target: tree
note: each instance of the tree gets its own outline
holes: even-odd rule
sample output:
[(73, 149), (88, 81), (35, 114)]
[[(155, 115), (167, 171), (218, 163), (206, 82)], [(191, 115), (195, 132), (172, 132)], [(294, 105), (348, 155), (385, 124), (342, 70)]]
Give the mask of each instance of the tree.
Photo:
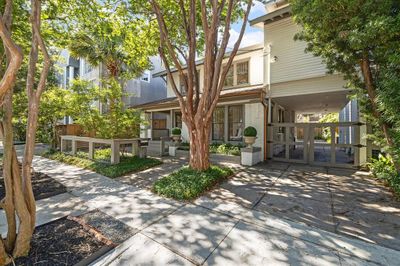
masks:
[(378, 0), (334, 1), (315, 0), (311, 1), (290, 0), (295, 21), (303, 26), (303, 30), (295, 38), (308, 42), (307, 51), (322, 57), (331, 72), (337, 71), (344, 74), (345, 78), (349, 82), (348, 86), (354, 89), (355, 95), (361, 106), (365, 118), (375, 126), (375, 140), (384, 140), (383, 147), (391, 156), (396, 169), (400, 174), (400, 116), (398, 110), (398, 102), (400, 98), (400, 91), (398, 87), (400, 79), (399, 63), (400, 49), (400, 3), (396, 0), (376, 1)]
[[(123, 95), (122, 90), (127, 80), (141, 75), (143, 71), (151, 67), (149, 56), (156, 53), (155, 45), (151, 45), (152, 38), (147, 38), (148, 28), (144, 20), (136, 16), (131, 16), (125, 4), (113, 1), (106, 1), (102, 4), (93, 4), (94, 8), (88, 13), (86, 17), (79, 20), (78, 28), (75, 32), (69, 46), (72, 56), (85, 59), (89, 63), (94, 66), (104, 65), (106, 70), (106, 76), (101, 82), (100, 86), (101, 93), (108, 98), (103, 98), (101, 102), (107, 105), (109, 111), (108, 120), (109, 124), (102, 127), (97, 127), (97, 134), (104, 136), (117, 136), (118, 129), (127, 125), (123, 117), (128, 116), (132, 118), (136, 117), (135, 111), (124, 110), (121, 100)], [(106, 134), (102, 129), (109, 125), (110, 134)], [(95, 111), (91, 109), (91, 115), (95, 115)], [(137, 122), (138, 118), (133, 121)]]
[[(190, 167), (197, 170), (205, 170), (209, 168), (209, 138), (211, 119), (219, 98), (227, 73), (238, 50), (243, 36), (252, 4), (252, 0), (245, 1), (227, 0), (219, 1), (215, 0), (209, 1), (182, 0), (176, 1), (150, 0), (152, 10), (157, 20), (160, 34), (159, 39), (159, 52), (167, 71), (168, 81), (177, 97), (182, 114), (182, 119), (188, 127), (190, 142)], [(222, 64), (227, 52), (227, 47), (230, 37), (231, 23), (240, 16), (244, 17), (238, 39), (229, 54), (227, 63), (223, 69)], [(196, 66), (196, 56), (198, 51), (204, 51), (204, 86), (200, 90)], [(183, 78), (185, 93), (180, 92), (172, 76), (172, 65)]]
[[(26, 143), (22, 165), (22, 176), (13, 143), (13, 128), (12, 124), (13, 112), (13, 89), (18, 71), (22, 63), (22, 49), (17, 46), (11, 35), (11, 30), (13, 22), (14, 4), (12, 0), (7, 0), (2, 8), (3, 15), (0, 16), (0, 34), (2, 41), (2, 49), (5, 53), (7, 59), (5, 63), (6, 69), (0, 83), (0, 97), (4, 112), (2, 124), (4, 152), (3, 161), (3, 173), (6, 191), (2, 206), (5, 211), (8, 227), (7, 235), (5, 240), (0, 240), (0, 264), (3, 265), (11, 262), (11, 258), (27, 255), (30, 248), (30, 242), (35, 227), (36, 209), (31, 182), (31, 171), (39, 104), (41, 94), (45, 87), (50, 61), (41, 33), (41, 4), (39, 0), (32, 0), (30, 7), (31, 43), (26, 88), (28, 99), (28, 113)], [(39, 49), (43, 58), (40, 71), (37, 67), (39, 59)], [(37, 82), (35, 78), (38, 71), (40, 72), (40, 78)], [(22, 2), (17, 1), (16, 6), (21, 7)], [(16, 12), (23, 13), (19, 8)]]

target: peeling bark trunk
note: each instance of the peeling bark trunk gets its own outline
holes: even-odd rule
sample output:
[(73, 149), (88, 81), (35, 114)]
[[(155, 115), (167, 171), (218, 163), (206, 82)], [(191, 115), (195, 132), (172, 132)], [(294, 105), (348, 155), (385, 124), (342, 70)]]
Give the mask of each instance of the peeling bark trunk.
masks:
[(190, 159), (189, 164), (191, 168), (201, 171), (207, 170), (210, 166), (209, 157), (209, 144), (210, 126), (200, 126), (193, 125), (189, 128), (190, 136)]

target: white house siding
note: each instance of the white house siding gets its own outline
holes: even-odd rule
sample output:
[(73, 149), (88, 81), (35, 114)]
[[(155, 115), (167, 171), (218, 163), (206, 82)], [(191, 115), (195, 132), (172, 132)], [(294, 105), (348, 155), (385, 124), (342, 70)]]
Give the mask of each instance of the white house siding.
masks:
[(244, 120), (245, 124), (245, 128), (249, 126), (255, 127), (257, 131), (257, 137), (256, 141), (254, 145), (256, 147), (260, 147), (262, 150), (262, 155), (264, 151), (264, 119), (265, 121), (264, 114), (264, 106), (260, 103), (248, 103), (250, 104), (245, 104)]
[(343, 78), (339, 75), (328, 75), (326, 76), (318, 77), (286, 82), (272, 84), (270, 93), (271, 97), (279, 97), (290, 96), (328, 92), (348, 90), (344, 87), (346, 83)]
[[(300, 31), (301, 28), (293, 22), (291, 17), (268, 24), (266, 24), (264, 29), (265, 33), (264, 37), (265, 43), (265, 47), (271, 46), (271, 58), (276, 57), (276, 61), (271, 64), (271, 83), (277, 83), (316, 77), (322, 76), (326, 75), (327, 68), (322, 62), (321, 58), (316, 57), (309, 53), (305, 53), (306, 43), (302, 41), (295, 41), (294, 38), (295, 34)], [(266, 69), (265, 78), (268, 79), (268, 69)]]
[[(263, 48), (259, 45), (255, 45), (257, 46), (253, 46), (242, 48), (240, 49), (244, 51), (250, 51), (235, 56), (234, 62), (249, 60), (249, 86), (262, 85), (264, 80), (263, 73)], [(203, 65), (199, 65), (197, 68), (199, 71), (200, 87), (201, 91), (203, 87), (204, 75), (204, 70)], [(176, 97), (171, 85), (171, 83), (168, 79), (167, 84), (167, 97)], [(180, 80), (178, 71), (173, 73), (173, 78), (175, 81), (177, 87), (180, 88)], [(228, 60), (229, 59), (224, 59), (223, 64)]]

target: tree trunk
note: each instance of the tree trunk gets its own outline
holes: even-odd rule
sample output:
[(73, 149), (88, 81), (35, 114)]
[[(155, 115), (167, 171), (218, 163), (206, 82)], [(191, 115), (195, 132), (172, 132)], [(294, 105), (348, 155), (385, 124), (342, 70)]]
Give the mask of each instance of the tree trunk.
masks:
[(190, 136), (190, 161), (189, 163), (190, 167), (196, 170), (201, 171), (207, 170), (210, 166), (209, 159), (209, 140), (210, 126), (194, 125), (189, 126)]

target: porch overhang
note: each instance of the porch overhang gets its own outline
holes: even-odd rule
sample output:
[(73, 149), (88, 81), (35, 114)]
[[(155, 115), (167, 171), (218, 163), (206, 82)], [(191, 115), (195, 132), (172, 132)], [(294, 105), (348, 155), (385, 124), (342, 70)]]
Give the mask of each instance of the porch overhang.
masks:
[[(262, 102), (265, 98), (265, 91), (263, 87), (258, 87), (260, 88), (256, 88), (245, 90), (234, 89), (230, 90), (222, 91), (218, 103), (239, 102)], [(131, 108), (139, 109), (147, 112), (154, 111), (168, 110), (175, 109), (179, 109), (179, 105), (177, 97), (172, 97), (161, 100), (140, 105), (132, 106)]]

